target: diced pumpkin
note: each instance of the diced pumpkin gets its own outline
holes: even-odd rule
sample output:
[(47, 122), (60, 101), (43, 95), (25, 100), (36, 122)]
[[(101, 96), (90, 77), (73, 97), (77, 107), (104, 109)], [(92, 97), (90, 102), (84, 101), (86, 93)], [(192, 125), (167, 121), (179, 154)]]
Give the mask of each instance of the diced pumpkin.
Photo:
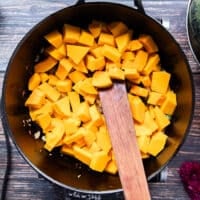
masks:
[(90, 48), (85, 46), (75, 45), (71, 45), (67, 44), (66, 46), (67, 50), (67, 56), (72, 59), (74, 63), (79, 64), (86, 55), (88, 52)]
[(118, 170), (115, 160), (110, 160), (106, 166), (105, 169), (105, 171), (112, 174), (116, 174)]
[(99, 37), (100, 34), (102, 29), (102, 23), (100, 21), (94, 20), (93, 19), (92, 23), (89, 24), (88, 28), (90, 32), (91, 32), (94, 37), (95, 38)]
[(124, 73), (126, 79), (130, 80), (134, 79), (138, 79), (140, 76), (138, 72), (135, 68), (125, 68)]
[(137, 51), (141, 49), (142, 49), (143, 45), (138, 39), (134, 39), (136, 40), (131, 40), (127, 46), (127, 50), (133, 51)]
[(46, 96), (47, 98), (53, 101), (57, 101), (60, 96), (60, 93), (54, 88), (50, 85), (47, 83), (45, 82), (43, 83), (39, 86), (38, 87), (39, 89), (43, 91), (43, 92)]
[(148, 53), (143, 50), (139, 50), (136, 54), (133, 64), (134, 69), (135, 68), (140, 72), (142, 71), (145, 66), (147, 62), (148, 57)]
[(60, 47), (63, 41), (62, 38), (62, 34), (57, 30), (55, 30), (45, 35), (44, 38), (52, 45), (56, 48)]
[(99, 70), (103, 70), (105, 66), (105, 59), (104, 57), (100, 57), (96, 58), (95, 57), (91, 55), (87, 55), (86, 58), (86, 63), (87, 69), (91, 71), (92, 72)]
[(151, 85), (151, 80), (149, 76), (140, 76), (140, 80), (144, 87), (145, 87), (149, 88)]
[(160, 58), (158, 54), (156, 54), (149, 56), (149, 57), (147, 61), (146, 65), (142, 71), (143, 74), (148, 75), (153, 71), (157, 71), (156, 69), (160, 61)]
[(74, 134), (66, 135), (65, 136), (63, 140), (63, 143), (67, 145), (69, 145), (73, 143), (74, 142), (75, 142), (80, 139), (83, 138), (84, 134), (84, 133), (86, 130), (82, 127), (80, 127)]
[(63, 97), (54, 103), (54, 109), (56, 113), (62, 117), (69, 117), (71, 115), (71, 111), (70, 107), (69, 98), (68, 96), (65, 96)]
[(102, 125), (97, 133), (96, 131), (96, 141), (99, 147), (107, 153), (109, 152), (112, 146), (111, 143), (109, 135), (105, 125), (103, 127)]
[(48, 57), (38, 63), (34, 66), (34, 70), (36, 73), (45, 72), (46, 72), (53, 68), (57, 63), (57, 61), (51, 57), (49, 55)]
[(40, 127), (41, 127), (45, 134), (45, 131), (49, 126), (51, 123), (51, 119), (52, 119), (49, 113), (43, 113), (39, 115), (38, 115), (35, 120)]
[(148, 148), (150, 141), (151, 140), (149, 136), (145, 136), (144, 135), (137, 137), (137, 140), (139, 148), (142, 152), (146, 154), (148, 152)]
[(149, 96), (147, 102), (149, 104), (154, 105), (158, 105), (158, 106), (162, 105), (162, 104), (164, 101), (166, 97), (165, 96), (165, 95), (160, 93), (151, 91), (149, 94)]
[(51, 87), (52, 85), (54, 89), (54, 86), (56, 86), (58, 80), (59, 80), (55, 75), (51, 74), (50, 73), (48, 80), (47, 84), (48, 83)]
[(28, 89), (31, 91), (35, 89), (40, 83), (41, 82), (41, 78), (39, 74), (38, 73), (34, 73), (29, 79), (28, 84)]
[(93, 46), (94, 42), (94, 36), (88, 32), (84, 30), (82, 30), (80, 35), (79, 40), (78, 42), (83, 45), (89, 46)]
[(49, 77), (49, 75), (48, 74), (43, 72), (44, 73), (39, 73), (40, 77), (40, 79), (42, 83), (48, 81)]
[(103, 46), (96, 46), (98, 47), (91, 48), (90, 51), (93, 56), (97, 58), (99, 57), (103, 57)]
[(81, 121), (76, 117), (70, 117), (68, 118), (63, 120), (64, 125), (65, 127), (65, 131), (66, 135), (70, 135), (76, 132), (77, 132), (78, 129), (81, 123)]
[(83, 60), (78, 64), (73, 66), (74, 69), (81, 72), (86, 73), (88, 73), (88, 70), (85, 64), (84, 60)]
[(53, 58), (58, 61), (65, 57), (66, 51), (64, 55), (63, 51), (63, 47), (60, 49), (56, 48), (52, 46), (48, 47), (45, 49), (46, 54), (47, 54)]
[(101, 151), (101, 148), (97, 145), (98, 144), (94, 141), (91, 145), (89, 149), (89, 151), (93, 153), (96, 152)]
[(62, 80), (64, 80), (67, 76), (73, 67), (74, 65), (73, 63), (70, 59), (64, 58), (60, 60), (58, 67), (55, 73), (58, 78)]
[(56, 83), (56, 87), (58, 91), (66, 93), (64, 92), (70, 92), (72, 89), (72, 81), (70, 79), (67, 79), (63, 80), (58, 80)]
[(105, 44), (115, 47), (115, 40), (113, 35), (111, 34), (106, 33), (102, 32), (99, 37), (98, 40), (98, 45), (104, 45)]
[(73, 144), (72, 150), (73, 148), (75, 158), (76, 158), (85, 164), (89, 166), (92, 159), (93, 155), (90, 151), (79, 147), (80, 146), (74, 145)]
[(86, 79), (85, 79), (81, 81), (80, 90), (87, 94), (92, 94), (97, 95), (98, 93), (97, 89), (92, 85), (92, 78), (88, 78)]
[(84, 101), (85, 102), (81, 102), (77, 111), (76, 114), (82, 122), (86, 122), (92, 119), (91, 118), (89, 111), (89, 107), (88, 103)]
[(105, 168), (107, 164), (110, 159), (110, 158), (107, 154), (106, 152), (102, 151), (98, 152), (94, 152), (89, 166), (90, 166), (90, 168), (94, 170), (99, 172), (103, 172), (103, 171)]
[(152, 78), (151, 89), (152, 91), (160, 93), (165, 94), (168, 89), (169, 85), (170, 77), (171, 76), (168, 72), (164, 71), (160, 71), (156, 72), (153, 72), (152, 74)]
[(148, 148), (147, 152), (152, 155), (155, 156), (156, 156), (163, 150), (167, 140), (167, 135), (166, 135), (162, 132), (158, 132), (156, 133), (152, 136), (148, 146)]
[(64, 135), (64, 125), (62, 121), (62, 120), (54, 118), (53, 120), (52, 118), (52, 125), (54, 128), (49, 132), (45, 135), (45, 139), (46, 143), (45, 142), (44, 148), (48, 150), (48, 151), (52, 151), (53, 148), (60, 142)]
[(97, 87), (98, 88), (106, 88), (112, 86), (112, 82), (108, 73), (108, 72), (101, 71), (97, 71), (93, 74), (92, 81), (93, 86)]
[(64, 155), (65, 154), (72, 156), (74, 156), (74, 152), (71, 146), (69, 145), (64, 144), (63, 146), (62, 144), (61, 151)]
[(147, 52), (151, 54), (152, 53), (154, 53), (158, 51), (158, 47), (157, 44), (156, 44), (151, 36), (146, 34), (141, 34), (139, 37), (139, 41), (143, 44), (144, 48), (148, 51)]
[(112, 78), (110, 79), (124, 80), (125, 78), (124, 72), (119, 68), (117, 67), (110, 67), (108, 70), (109, 76)]
[(132, 35), (132, 31), (129, 31), (125, 33), (116, 37), (115, 40), (117, 47), (120, 53), (124, 52), (127, 46), (131, 39)]
[(76, 113), (79, 107), (80, 103), (80, 97), (78, 93), (74, 91), (72, 91), (68, 93), (70, 103), (73, 113)]
[(47, 101), (46, 103), (39, 108), (35, 109), (31, 109), (30, 108), (29, 113), (31, 117), (32, 121), (35, 121), (38, 115), (45, 114), (49, 114), (50, 116), (53, 112), (53, 107), (51, 102)]
[(173, 114), (175, 109), (177, 105), (176, 95), (173, 91), (169, 90), (166, 95), (166, 98), (161, 106), (161, 108), (162, 112), (168, 115), (172, 115)]
[(141, 101), (140, 97), (131, 95), (132, 94), (128, 94), (128, 98), (130, 105), (131, 110), (133, 118), (137, 121), (141, 123), (144, 121), (145, 111), (146, 111), (146, 107), (142, 100)]
[(45, 97), (45, 93), (42, 91), (36, 88), (36, 90), (35, 88), (29, 96), (25, 103), (25, 106), (32, 108), (39, 108), (46, 102)]
[(68, 24), (64, 24), (63, 29), (63, 38), (64, 42), (68, 43), (73, 44), (77, 42), (78, 42), (80, 35), (81, 30), (80, 27), (79, 27), (72, 25)]
[(92, 142), (95, 142), (96, 138), (96, 136), (95, 132), (92, 131), (88, 129), (87, 128), (83, 135), (84, 140), (87, 146), (90, 147), (92, 147), (90, 146), (94, 143)]
[(128, 31), (128, 27), (123, 22), (119, 21), (117, 21), (110, 23), (108, 26), (108, 27), (111, 32), (115, 37), (127, 32)]
[(135, 58), (135, 53), (131, 51), (127, 51), (123, 52), (123, 53), (121, 58), (124, 60), (134, 60)]
[(104, 56), (105, 57), (110, 60), (114, 62), (119, 62), (121, 57), (121, 55), (117, 48), (114, 47), (106, 44), (103, 46), (103, 50), (102, 52)]
[(87, 78), (85, 74), (79, 71), (74, 71), (72, 72), (68, 75), (70, 79), (71, 79), (73, 83), (76, 83), (83, 80)]
[(103, 124), (104, 122), (102, 117), (101, 114), (97, 108), (98, 107), (94, 104), (90, 106), (89, 109), (90, 114), (91, 118), (92, 122), (93, 120), (94, 125), (98, 127), (99, 126)]
[(162, 130), (170, 124), (170, 120), (169, 119), (163, 112), (160, 108), (156, 106), (154, 109), (155, 118), (157, 125), (158, 123), (159, 130)]
[(132, 85), (132, 86), (129, 92), (132, 94), (143, 97), (147, 97), (149, 93), (148, 89), (135, 85)]

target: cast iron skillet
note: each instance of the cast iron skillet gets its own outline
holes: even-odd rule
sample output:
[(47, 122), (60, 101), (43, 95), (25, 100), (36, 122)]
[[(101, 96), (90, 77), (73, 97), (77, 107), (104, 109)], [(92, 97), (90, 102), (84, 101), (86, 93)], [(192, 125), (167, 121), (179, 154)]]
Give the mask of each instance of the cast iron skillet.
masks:
[(131, 28), (135, 30), (135, 34), (142, 33), (147, 33), (151, 35), (159, 46), (162, 65), (164, 69), (172, 74), (170, 85), (177, 94), (178, 105), (172, 120), (173, 123), (168, 127), (166, 131), (169, 137), (165, 150), (155, 158), (151, 158), (144, 161), (146, 175), (149, 180), (160, 172), (174, 156), (177, 151), (183, 142), (185, 137), (189, 130), (193, 114), (194, 102), (194, 89), (192, 77), (189, 65), (185, 56), (178, 44), (166, 29), (155, 20), (145, 14), (140, 0), (133, 1), (138, 9), (115, 3), (97, 2), (87, 3), (81, 0), (74, 5), (63, 9), (49, 16), (43, 20), (27, 33), (17, 47), (12, 56), (8, 65), (3, 85), (2, 100), (2, 107), (3, 125), (5, 130), (12, 138), (17, 148), (27, 162), (38, 172), (50, 181), (66, 188), (87, 193), (105, 194), (112, 194), (122, 191), (120, 182), (118, 176), (110, 175), (106, 173), (98, 173), (92, 171), (77, 161), (67, 156), (62, 156), (56, 150), (50, 155), (42, 149), (43, 144), (40, 140), (36, 140), (28, 133), (36, 131), (37, 126), (32, 125), (30, 129), (23, 125), (24, 120), (29, 119), (28, 112), (24, 105), (25, 100), (27, 96), (27, 81), (33, 70), (34, 61), (40, 50), (45, 44), (43, 36), (55, 28), (61, 29), (64, 23), (69, 23), (84, 27), (93, 19), (109, 22), (119, 20), (124, 22)]
[(189, 42), (190, 47), (192, 51), (193, 55), (198, 63), (199, 65), (200, 63), (200, 1), (196, 0), (190, 0), (188, 4), (187, 13), (186, 25), (187, 29), (187, 34)]

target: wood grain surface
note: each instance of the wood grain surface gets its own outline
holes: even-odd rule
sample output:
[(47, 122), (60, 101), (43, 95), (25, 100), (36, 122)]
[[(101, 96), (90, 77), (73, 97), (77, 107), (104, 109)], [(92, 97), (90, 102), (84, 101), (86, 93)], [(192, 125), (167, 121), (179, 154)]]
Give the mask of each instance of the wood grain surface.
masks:
[[(187, 160), (195, 160), (200, 161), (200, 125), (199, 121), (200, 113), (200, 68), (193, 57), (188, 44), (185, 21), (186, 21), (186, 13), (188, 0), (144, 0), (143, 3), (147, 14), (157, 18), (161, 18), (168, 27), (169, 32), (173, 35), (182, 48), (186, 55), (193, 73), (196, 97), (195, 110), (191, 128), (185, 141), (174, 158), (173, 158), (164, 171), (168, 174), (165, 181), (156, 180), (149, 183), (150, 192), (153, 200), (189, 200), (188, 196), (183, 187), (178, 174), (178, 170), (181, 164), (182, 163)], [(0, 0), (0, 86), (1, 88), (5, 71), (10, 58), (16, 46), (26, 33), (36, 24), (45, 17), (54, 12), (67, 6), (73, 5), (76, 1), (68, 0)], [(12, 142), (12, 157), (11, 170), (9, 176), (7, 195), (7, 200), (67, 200), (80, 199), (111, 200), (106, 196), (82, 194), (75, 192), (66, 190), (57, 186), (42, 178), (27, 164), (18, 152)], [(6, 150), (4, 133), (1, 123), (0, 125), (0, 192), (6, 165)], [(133, 2), (130, 0), (123, 1), (117, 0), (111, 2), (122, 3), (132, 7)], [(122, 199), (122, 195), (118, 192), (114, 198), (115, 199)]]

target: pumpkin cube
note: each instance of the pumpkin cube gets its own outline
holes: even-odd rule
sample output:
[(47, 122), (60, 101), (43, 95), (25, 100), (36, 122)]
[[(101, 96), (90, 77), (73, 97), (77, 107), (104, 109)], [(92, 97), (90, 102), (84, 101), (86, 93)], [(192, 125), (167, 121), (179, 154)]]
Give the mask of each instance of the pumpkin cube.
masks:
[(70, 79), (67, 79), (63, 80), (58, 80), (56, 83), (56, 87), (58, 91), (66, 93), (64, 92), (70, 92), (72, 88), (72, 81)]
[(78, 42), (83, 45), (89, 46), (93, 46), (94, 42), (94, 36), (88, 32), (84, 30), (82, 30), (80, 35), (79, 40)]
[(177, 105), (176, 95), (173, 91), (169, 90), (166, 95), (166, 98), (161, 106), (161, 110), (164, 111), (162, 112), (168, 115), (172, 115), (173, 114), (175, 109)]
[(70, 79), (71, 79), (73, 83), (76, 83), (83, 80), (87, 78), (85, 74), (79, 71), (76, 71), (76, 70), (72, 72), (68, 75)]
[(123, 80), (125, 79), (125, 77), (124, 73), (120, 68), (116, 67), (110, 67), (108, 70), (109, 75), (112, 79)]
[(53, 58), (49, 56), (48, 57), (38, 63), (34, 66), (34, 70), (36, 73), (45, 72), (46, 72), (53, 68), (57, 63), (57, 61)]
[(92, 78), (87, 78), (81, 81), (80, 90), (87, 94), (94, 94), (94, 95), (98, 94), (98, 92), (96, 88), (92, 85)]
[(142, 135), (142, 136), (137, 137), (137, 140), (140, 151), (141, 151), (146, 154), (148, 151), (148, 147), (150, 142), (150, 138), (151, 137), (147, 136)]
[(93, 155), (89, 150), (82, 148), (81, 148), (77, 145), (73, 145), (72, 150), (73, 148), (75, 158), (76, 158), (82, 162), (87, 165), (90, 165), (90, 163), (92, 159)]
[(143, 44), (144, 48), (148, 51), (147, 52), (151, 54), (152, 53), (154, 53), (158, 51), (158, 47), (157, 45), (151, 36), (146, 34), (143, 34), (139, 36), (139, 41)]
[(110, 160), (106, 166), (105, 169), (105, 171), (112, 174), (116, 174), (118, 170), (116, 163), (116, 161), (114, 160)]
[(115, 40), (113, 35), (111, 34), (102, 32), (99, 37), (98, 40), (98, 45), (104, 45), (105, 44), (115, 47)]
[(75, 64), (79, 64), (81, 61), (85, 56), (88, 52), (90, 48), (85, 46), (75, 45), (71, 45), (67, 44), (66, 46), (67, 50), (67, 56), (72, 59)]
[(148, 53), (147, 52), (143, 50), (139, 50), (136, 54), (133, 65), (134, 69), (135, 68), (140, 72), (142, 71), (145, 66), (147, 62), (148, 57)]
[(63, 41), (62, 38), (62, 34), (57, 30), (55, 30), (45, 35), (44, 38), (52, 45), (56, 48), (60, 47)]
[(25, 106), (32, 108), (39, 108), (46, 102), (45, 97), (45, 93), (42, 91), (36, 88), (36, 90), (35, 88), (29, 96), (25, 103)]
[(162, 130), (170, 124), (170, 120), (169, 119), (163, 112), (160, 108), (156, 106), (154, 109), (155, 118), (157, 125), (158, 123), (159, 130)]
[(70, 107), (69, 98), (68, 96), (64, 96), (64, 97), (60, 99), (54, 103), (54, 111), (61, 117), (67, 117), (71, 116), (71, 111)]
[(133, 68), (125, 68), (124, 71), (125, 78), (129, 80), (138, 79), (140, 76), (137, 70), (138, 69), (136, 69), (132, 67)]
[(124, 60), (134, 60), (135, 58), (135, 53), (131, 51), (127, 51), (123, 52), (123, 53), (121, 58)]
[(104, 68), (106, 63), (105, 62), (105, 58), (103, 57), (99, 57), (95, 58), (95, 57), (91, 55), (87, 55), (86, 58), (86, 63), (87, 69), (91, 71), (92, 72), (99, 70), (103, 70)]
[(92, 23), (89, 24), (88, 28), (90, 32), (91, 32), (94, 37), (95, 38), (99, 37), (100, 34), (102, 29), (102, 22), (95, 20), (93, 20)]
[(96, 133), (90, 130), (86, 129), (86, 130), (83, 135), (84, 140), (87, 146), (90, 147), (93, 143), (94, 141), (95, 143), (96, 137)]
[(58, 60), (58, 61), (65, 57), (66, 55), (66, 48), (64, 53), (63, 51), (63, 47), (62, 46), (60, 50), (60, 47), (59, 49), (52, 46), (49, 46), (49, 47), (45, 49), (46, 54), (47, 54), (56, 60)]
[(154, 105), (158, 105), (158, 106), (162, 105), (162, 104), (164, 101), (166, 97), (165, 96), (165, 95), (160, 93), (151, 91), (150, 93), (149, 91), (149, 96), (147, 102), (149, 104)]
[(132, 31), (129, 31), (116, 37), (115, 40), (117, 47), (120, 53), (124, 52), (127, 46), (131, 39), (132, 35)]
[(40, 75), (38, 73), (34, 73), (29, 79), (28, 84), (28, 88), (31, 92), (33, 90), (40, 84), (41, 80)]
[(140, 97), (131, 95), (132, 94), (128, 94), (128, 98), (130, 105), (133, 118), (137, 121), (141, 123), (144, 121), (145, 111), (146, 111), (146, 107), (142, 100), (141, 101)]
[(50, 113), (45, 113), (38, 115), (35, 120), (40, 127), (41, 127), (45, 134), (45, 131), (49, 126), (51, 123), (51, 119), (52, 119), (50, 115), (48, 114)]
[(48, 84), (48, 83), (45, 82), (41, 84), (38, 88), (43, 91), (47, 98), (51, 100), (52, 101), (57, 101), (60, 96), (60, 94), (55, 88)]
[(76, 113), (79, 107), (80, 103), (80, 97), (78, 93), (74, 91), (72, 91), (68, 93), (70, 103), (73, 113)]
[(167, 135), (166, 135), (162, 132), (156, 132), (151, 138), (151, 139), (148, 146), (147, 152), (152, 155), (155, 156), (156, 156), (164, 149), (167, 139)]
[(119, 62), (121, 57), (121, 55), (117, 48), (114, 47), (106, 44), (103, 46), (103, 50), (102, 52), (104, 56), (105, 57), (110, 60), (114, 62)]
[(147, 61), (146, 65), (142, 71), (143, 74), (148, 75), (153, 71), (159, 71), (161, 70), (156, 70), (157, 67), (160, 61), (160, 58), (158, 54), (156, 54), (149, 56), (149, 57)]
[(50, 131), (45, 135), (45, 139), (46, 143), (45, 142), (44, 148), (48, 150), (48, 151), (52, 151), (55, 146), (56, 148), (56, 146), (62, 139), (64, 135), (64, 125), (62, 121), (62, 120), (54, 118), (53, 120), (52, 118), (52, 123), (53, 129)]
[(147, 97), (149, 93), (148, 89), (135, 85), (132, 85), (132, 86), (129, 92), (132, 94), (143, 97)]
[(106, 127), (105, 125), (100, 127), (98, 132), (96, 132), (96, 141), (99, 147), (107, 153), (109, 152), (112, 146), (111, 143), (107, 128)]
[(86, 122), (90, 120), (91, 120), (90, 112), (89, 111), (89, 107), (88, 103), (84, 101), (85, 102), (81, 102), (77, 111), (76, 114), (82, 122)]
[(78, 118), (74, 117), (70, 117), (68, 118), (63, 120), (64, 125), (65, 127), (65, 131), (66, 135), (70, 135), (76, 132), (78, 129), (81, 123), (81, 122)]
[(110, 159), (110, 158), (107, 154), (106, 152), (102, 151), (98, 152), (94, 152), (89, 166), (90, 166), (90, 168), (94, 170), (99, 172), (103, 172), (107, 164)]
[(110, 23), (108, 26), (108, 28), (115, 37), (116, 37), (122, 34), (127, 32), (128, 31), (128, 27), (123, 22), (119, 21), (117, 21)]
[(143, 48), (143, 45), (139, 40), (135, 39), (133, 40), (131, 40), (127, 46), (127, 50), (133, 51), (137, 51)]
[(81, 31), (80, 27), (79, 27), (72, 25), (68, 24), (64, 24), (63, 29), (63, 38), (64, 42), (73, 44), (77, 42), (78, 42), (80, 35)]
[(151, 89), (152, 91), (160, 93), (165, 94), (168, 89), (169, 85), (170, 77), (171, 76), (168, 72), (164, 71), (161, 71), (157, 72), (153, 72), (152, 74), (152, 78)]
[(99, 126), (103, 124), (104, 122), (102, 117), (101, 114), (97, 108), (98, 107), (94, 104), (90, 106), (89, 109), (90, 114), (91, 118), (92, 122), (93, 120), (94, 125), (98, 127)]
[(112, 82), (108, 73), (109, 72), (101, 71), (97, 71), (93, 74), (92, 81), (93, 86), (97, 87), (98, 88), (106, 88), (112, 86)]

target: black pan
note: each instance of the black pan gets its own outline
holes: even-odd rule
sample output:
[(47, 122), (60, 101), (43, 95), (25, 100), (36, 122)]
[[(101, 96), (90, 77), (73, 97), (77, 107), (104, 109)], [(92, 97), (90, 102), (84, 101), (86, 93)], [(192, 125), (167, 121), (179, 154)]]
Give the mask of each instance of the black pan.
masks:
[(178, 106), (172, 119), (172, 124), (167, 128), (166, 132), (169, 137), (165, 150), (155, 158), (151, 158), (144, 161), (146, 176), (149, 181), (162, 170), (174, 156), (182, 144), (189, 130), (193, 115), (194, 105), (194, 89), (191, 71), (186, 58), (179, 45), (167, 30), (158, 22), (145, 14), (140, 0), (134, 0), (136, 8), (129, 7), (124, 5), (113, 3), (99, 2), (87, 3), (83, 1), (79, 1), (74, 5), (63, 9), (47, 17), (29, 31), (18, 45), (13, 54), (8, 65), (3, 85), (2, 102), (1, 106), (5, 133), (11, 136), (17, 148), (26, 161), (38, 172), (50, 181), (66, 188), (87, 193), (110, 194), (116, 193), (122, 191), (120, 181), (118, 175), (112, 175), (105, 173), (99, 173), (92, 171), (74, 159), (67, 156), (63, 156), (55, 151), (50, 155), (42, 149), (43, 143), (29, 134), (34, 132), (38, 128), (33, 125), (29, 129), (25, 124), (30, 123), (26, 121), (29, 119), (28, 110), (24, 107), (24, 103), (27, 96), (27, 81), (33, 70), (34, 61), (40, 50), (44, 45), (43, 36), (55, 28), (60, 29), (65, 22), (84, 27), (93, 19), (109, 22), (116, 20), (122, 21), (138, 33), (146, 33), (151, 35), (158, 45), (163, 68), (172, 74), (172, 78), (170, 84), (171, 88), (177, 93)]

